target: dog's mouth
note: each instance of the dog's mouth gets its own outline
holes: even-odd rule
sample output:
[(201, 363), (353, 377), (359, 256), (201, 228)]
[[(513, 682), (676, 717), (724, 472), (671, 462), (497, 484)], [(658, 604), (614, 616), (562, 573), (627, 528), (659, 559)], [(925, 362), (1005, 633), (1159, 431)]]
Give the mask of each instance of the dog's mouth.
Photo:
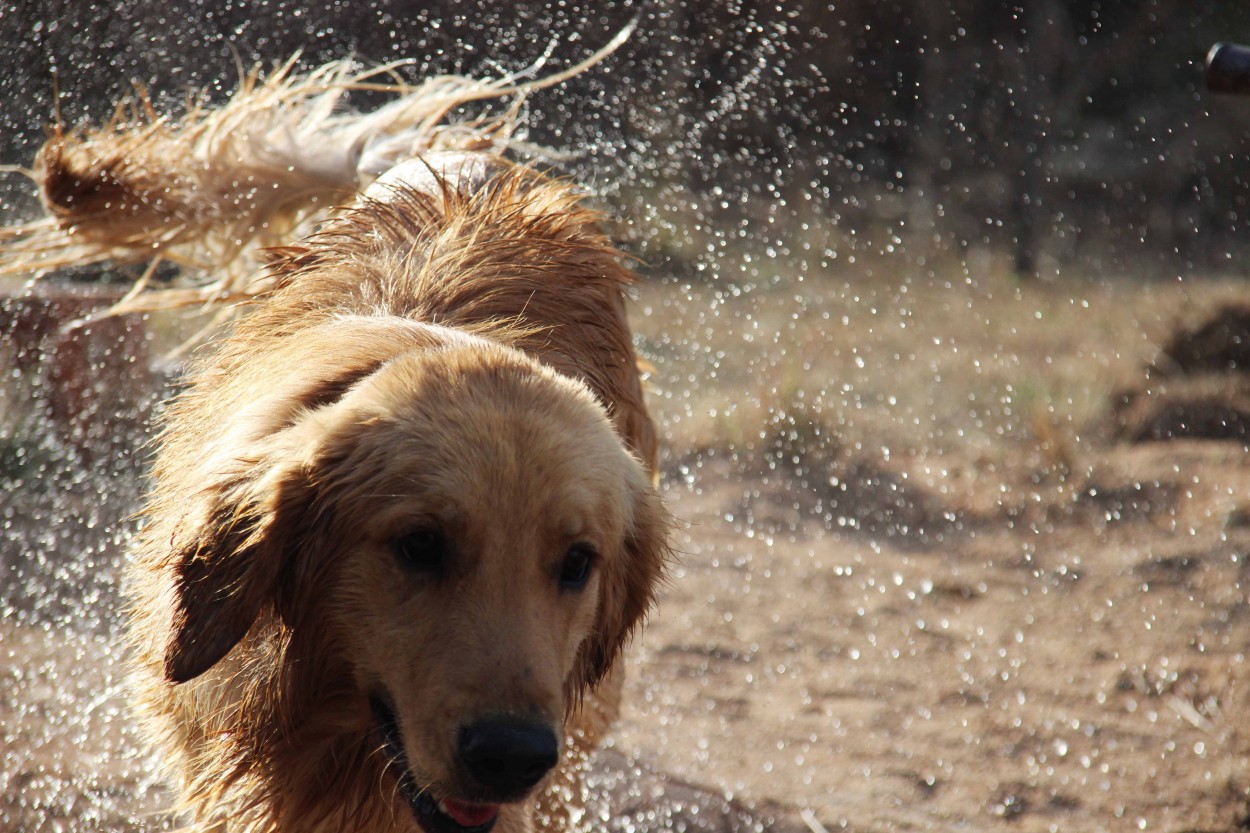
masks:
[(495, 826), (502, 805), (496, 804), (461, 801), (447, 797), (437, 798), (416, 783), (408, 764), (398, 722), (393, 710), (379, 697), (370, 697), (370, 704), (374, 719), (374, 725), (383, 742), (383, 749), (388, 761), (388, 769), (397, 776), (399, 791), (408, 804), (417, 822), (426, 833), (487, 833)]

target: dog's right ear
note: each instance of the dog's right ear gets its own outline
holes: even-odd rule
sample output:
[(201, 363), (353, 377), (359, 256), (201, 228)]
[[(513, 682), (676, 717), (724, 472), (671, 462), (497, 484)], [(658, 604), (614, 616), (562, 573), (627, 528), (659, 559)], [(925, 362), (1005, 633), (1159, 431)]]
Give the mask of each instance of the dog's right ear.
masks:
[[(278, 588), (307, 531), (315, 490), (312, 476), (327, 441), (351, 415), (342, 397), (399, 352), (437, 345), (440, 331), (414, 322), (379, 323), (376, 319), (345, 317), (303, 332), (301, 352), (274, 359), (284, 372), (242, 411), (231, 411), (226, 428), (209, 445), (198, 432), (184, 430), (183, 444), (196, 449), (211, 447), (220, 451), (157, 478), (199, 486), (192, 495), (181, 489), (161, 496), (148, 515), (170, 520), (148, 532), (148, 547), (156, 551), (162, 568), (172, 573), (173, 599), (167, 604), (166, 641), (163, 654), (164, 676), (176, 684), (196, 678), (222, 659), (247, 633), (267, 604), (277, 602)], [(185, 449), (173, 459), (186, 459)]]
[[(269, 465), (259, 476), (241, 476), (208, 487), (200, 518), (187, 517), (186, 544), (174, 553), (174, 601), (164, 654), (164, 677), (177, 684), (196, 678), (217, 663), (246, 635), (266, 603), (273, 598), (288, 550), (295, 545), (309, 489), (300, 464), (291, 460)], [(266, 466), (264, 461), (251, 461), (251, 467)]]

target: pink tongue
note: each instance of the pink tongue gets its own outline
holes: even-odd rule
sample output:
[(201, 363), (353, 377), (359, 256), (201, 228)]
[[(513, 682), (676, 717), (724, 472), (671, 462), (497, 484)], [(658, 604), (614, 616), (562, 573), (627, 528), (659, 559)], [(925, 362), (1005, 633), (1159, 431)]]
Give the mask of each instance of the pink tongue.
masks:
[(449, 816), (458, 824), (464, 827), (476, 827), (492, 821), (499, 814), (499, 805), (493, 805), (469, 804), (446, 799), (439, 804), (441, 810)]

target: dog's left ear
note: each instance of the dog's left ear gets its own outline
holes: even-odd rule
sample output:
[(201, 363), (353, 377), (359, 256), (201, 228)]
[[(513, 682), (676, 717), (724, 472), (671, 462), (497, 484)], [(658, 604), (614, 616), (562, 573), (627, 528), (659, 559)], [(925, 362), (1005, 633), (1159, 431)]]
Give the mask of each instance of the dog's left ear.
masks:
[(640, 475), (633, 487), (633, 508), (622, 553), (607, 566), (600, 585), (599, 613), (595, 628), (583, 646), (580, 687), (584, 691), (594, 686), (609, 672), (629, 638), (651, 607), (671, 553), (669, 542), (671, 518), (657, 493)]

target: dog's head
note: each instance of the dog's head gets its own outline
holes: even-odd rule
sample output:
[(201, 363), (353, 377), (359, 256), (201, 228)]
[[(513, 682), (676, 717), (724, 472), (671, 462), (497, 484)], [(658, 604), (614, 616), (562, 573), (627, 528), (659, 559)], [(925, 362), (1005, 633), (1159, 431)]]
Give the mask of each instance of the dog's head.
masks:
[(490, 825), (502, 804), (523, 799), (554, 765), (561, 751), (563, 722), (585, 692), (605, 675), (650, 604), (667, 552), (668, 517), (645, 472), (616, 434), (603, 407), (583, 385), (549, 370), (517, 351), (465, 335), (420, 336), (435, 343), (349, 369), (327, 361), (287, 371), (303, 379), (297, 391), (274, 389), (258, 406), (269, 415), (227, 436), (228, 460), (208, 455), (204, 505), (189, 507), (174, 563), (176, 599), (164, 658), (166, 675), (173, 683), (194, 679), (220, 661), (268, 609), (275, 612), (299, 662), (345, 667), (401, 791), (428, 830), (458, 830)]

